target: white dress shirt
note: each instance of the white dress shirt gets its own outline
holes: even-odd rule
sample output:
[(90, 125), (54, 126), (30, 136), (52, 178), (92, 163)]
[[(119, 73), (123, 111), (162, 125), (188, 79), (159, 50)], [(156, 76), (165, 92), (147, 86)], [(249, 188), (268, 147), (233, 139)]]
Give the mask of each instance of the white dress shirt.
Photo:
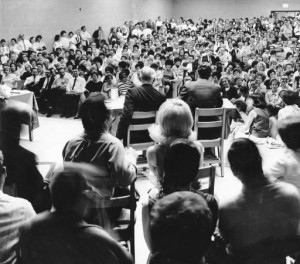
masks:
[(21, 51), (28, 51), (29, 49), (29, 47), (30, 49), (32, 45), (31, 44), (28, 40), (20, 40), (18, 43), (19, 46)]
[(78, 77), (74, 77), (73, 80), (71, 80), (68, 84), (66, 89), (68, 93), (74, 91), (76, 93), (83, 93), (85, 91), (86, 81), (83, 77), (79, 76)]

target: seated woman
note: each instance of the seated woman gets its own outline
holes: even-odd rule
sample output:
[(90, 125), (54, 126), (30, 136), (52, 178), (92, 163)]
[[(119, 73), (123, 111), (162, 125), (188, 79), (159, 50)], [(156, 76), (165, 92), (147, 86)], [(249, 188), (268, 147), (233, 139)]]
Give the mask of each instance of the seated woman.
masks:
[[(172, 99), (167, 101), (161, 105), (157, 114), (157, 125), (152, 125), (149, 129), (149, 133), (150, 137), (154, 140), (156, 144), (147, 150), (147, 158), (150, 170), (153, 176), (154, 184), (159, 190), (163, 181), (164, 168), (163, 163), (165, 156), (165, 154), (171, 143), (175, 140), (179, 138), (189, 139), (192, 141), (196, 140), (193, 131), (192, 133), (193, 119), (192, 114), (190, 108), (186, 103), (179, 99)], [(200, 164), (202, 165), (203, 155), (203, 148), (201, 143), (197, 143), (201, 152), (201, 157), (202, 159)]]
[(98, 81), (99, 73), (98, 75), (97, 71), (93, 71), (91, 74), (91, 80), (87, 83), (85, 89), (89, 92), (88, 96), (91, 95), (93, 95), (101, 93), (102, 89), (102, 82), (100, 81)]
[(232, 263), (285, 263), (285, 257), (292, 252), (294, 246), (299, 249), (297, 245), (285, 243), (297, 237), (297, 233), (300, 216), (300, 203), (298, 191), (293, 185), (282, 182), (277, 182), (265, 176), (262, 167), (262, 159), (258, 149), (254, 142), (246, 138), (240, 138), (233, 142), (228, 152), (228, 158), (231, 169), (233, 173), (242, 183), (243, 187), (239, 194), (229, 199), (220, 206), (219, 223), (219, 229), (225, 241), (227, 250), (237, 261)]
[(252, 94), (251, 94), (247, 100), (247, 111), (249, 112), (248, 116), (243, 115), (245, 124), (241, 127), (242, 128), (238, 131), (244, 133), (248, 133), (256, 137), (261, 138), (268, 137), (269, 133), (269, 115), (266, 109), (266, 103), (263, 94), (254, 93)]
[(94, 179), (93, 186), (97, 188), (103, 196), (112, 196), (114, 193), (115, 186), (124, 187), (129, 186), (136, 176), (136, 157), (132, 149), (125, 150), (123, 145), (120, 140), (108, 133), (108, 129), (112, 120), (111, 114), (105, 104), (105, 96), (101, 94), (94, 96), (90, 96), (82, 105), (80, 111), (84, 132), (82, 135), (75, 139), (68, 141), (63, 150), (63, 159), (67, 162), (82, 162), (94, 164), (96, 166), (100, 169), (101, 173), (97, 179)]
[(269, 136), (275, 139), (278, 139), (278, 132), (277, 128), (278, 118), (278, 113), (280, 109), (281, 108), (276, 107), (273, 105), (270, 104), (266, 106), (267, 111), (269, 115), (269, 118), (270, 132)]
[(164, 196), (179, 191), (190, 191), (195, 193), (205, 199), (212, 213), (212, 221), (211, 232), (214, 231), (218, 218), (218, 204), (213, 195), (202, 193), (199, 188), (195, 188), (193, 183), (198, 172), (200, 161), (200, 150), (196, 143), (185, 139), (176, 139), (170, 146), (166, 152), (164, 163), (164, 181), (161, 195), (155, 199), (149, 199), (148, 203), (144, 204), (142, 208), (142, 217), (145, 240), (151, 252), (155, 252), (155, 245), (152, 245), (151, 237), (149, 235), (149, 214), (154, 204)]
[(17, 82), (20, 80), (18, 76), (12, 73), (11, 74), (11, 70), (9, 66), (10, 65), (4, 65), (3, 68), (3, 73), (4, 73), (2, 78), (1, 83), (2, 84), (6, 85), (13, 89), (17, 88)]

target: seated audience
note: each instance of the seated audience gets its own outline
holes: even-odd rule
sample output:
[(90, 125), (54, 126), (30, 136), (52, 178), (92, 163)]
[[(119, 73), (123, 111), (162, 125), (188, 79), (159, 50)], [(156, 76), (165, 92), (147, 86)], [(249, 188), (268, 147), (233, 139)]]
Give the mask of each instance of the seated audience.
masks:
[(153, 252), (155, 252), (149, 262), (149, 264), (160, 264), (164, 263), (177, 264), (186, 264), (201, 263), (204, 256), (209, 248), (213, 231), (213, 222), (212, 215), (205, 200), (200, 196), (191, 192), (175, 192), (164, 197), (155, 204), (150, 214), (150, 226), (149, 230), (153, 245)]
[[(99, 95), (88, 97), (81, 106), (80, 113), (84, 130), (84, 133), (80, 136), (67, 142), (63, 151), (63, 158), (65, 162), (81, 162), (90, 163), (98, 167), (101, 172), (93, 185), (105, 196), (109, 196), (113, 195), (114, 186), (128, 187), (136, 176), (136, 157), (132, 149), (125, 150), (121, 142), (108, 132), (112, 119), (110, 111), (106, 108), (104, 95)], [(105, 184), (102, 182), (108, 182)]]
[(53, 207), (54, 211), (40, 214), (27, 223), (21, 228), (20, 237), (20, 247), (22, 263), (27, 264), (47, 263), (51, 264), (76, 263), (85, 263), (89, 264), (96, 263), (119, 264), (132, 263), (129, 253), (116, 241), (109, 236), (101, 227), (87, 224), (84, 219), (88, 212), (91, 204), (91, 199), (97, 195), (93, 190), (89, 182), (93, 178), (97, 177), (100, 172), (89, 164), (66, 164), (63, 170), (57, 170), (54, 175), (51, 185), (51, 190)]
[(219, 228), (227, 246), (227, 251), (234, 256), (239, 263), (285, 263), (285, 254), (290, 254), (284, 250), (286, 246), (284, 241), (295, 237), (297, 234), (300, 216), (300, 202), (298, 190), (293, 185), (282, 182), (276, 182), (265, 175), (262, 169), (262, 159), (257, 147), (253, 142), (245, 138), (234, 140), (228, 152), (228, 158), (232, 172), (242, 183), (243, 187), (241, 191), (238, 195), (231, 198), (220, 206), (219, 223)]
[(0, 214), (1, 223), (0, 226), (0, 263), (15, 263), (17, 259), (18, 243), (19, 239), (18, 235), (19, 227), (24, 223), (35, 216), (36, 214), (31, 205), (27, 200), (10, 196), (4, 193), (3, 192), (6, 176), (6, 168), (7, 167), (3, 166), (4, 156), (0, 150), (0, 209), (1, 207)]
[[(142, 86), (129, 89), (126, 94), (124, 106), (121, 116), (117, 131), (117, 137), (123, 141), (124, 146), (128, 145), (127, 144), (127, 129), (131, 122), (132, 116), (135, 111), (156, 111), (160, 106), (166, 99), (166, 96), (160, 93), (160, 92), (153, 88), (152, 84), (154, 80), (155, 76), (155, 72), (152, 68), (148, 67), (144, 67), (141, 71), (141, 76)], [(139, 143), (147, 141), (149, 137), (146, 130), (145, 133), (141, 132), (136, 133), (132, 133), (132, 138), (131, 142)], [(149, 120), (149, 122), (155, 122), (155, 120)], [(146, 121), (142, 120), (144, 122)]]

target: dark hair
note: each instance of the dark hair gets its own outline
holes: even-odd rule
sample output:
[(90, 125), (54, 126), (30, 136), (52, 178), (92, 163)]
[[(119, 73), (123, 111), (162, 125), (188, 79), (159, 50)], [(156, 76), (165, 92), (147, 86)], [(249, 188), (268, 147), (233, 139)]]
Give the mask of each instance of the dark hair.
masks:
[(191, 192), (175, 192), (157, 201), (152, 209), (150, 213), (150, 234), (153, 244), (158, 251), (161, 254), (172, 260), (182, 261), (192, 263), (196, 262), (203, 257), (210, 245), (211, 237), (213, 232), (212, 229), (213, 222), (212, 218), (212, 214), (205, 200), (198, 194)]
[(243, 101), (241, 100), (237, 100), (233, 103), (239, 111), (242, 112), (246, 113), (247, 108), (247, 104)]
[(168, 59), (168, 60), (165, 61), (165, 65), (167, 66), (168, 65), (172, 67), (173, 65), (173, 61)]
[(270, 116), (277, 116), (280, 109), (280, 108), (270, 104), (269, 103), (266, 107), (266, 109), (268, 112)]
[(55, 35), (54, 40), (54, 41), (58, 41), (60, 37), (60, 35)]
[(298, 116), (289, 116), (288, 118), (282, 119), (278, 122), (278, 131), (281, 138), (284, 143), (286, 144), (287, 148), (294, 150), (298, 150), (300, 147), (300, 117)]
[(222, 74), (220, 71), (216, 71), (212, 73), (212, 77), (216, 77), (215, 76), (219, 79), (221, 78)]
[(284, 90), (282, 93), (281, 97), (283, 101), (286, 105), (291, 105), (296, 104), (299, 97), (297, 93), (293, 91), (289, 90)]
[(264, 109), (266, 108), (266, 103), (264, 95), (259, 93), (254, 93), (249, 96), (253, 101), (253, 103), (254, 107)]
[(269, 83), (270, 85), (274, 82), (276, 82), (279, 87), (280, 83), (278, 79), (271, 79)]
[(105, 104), (105, 96), (101, 94), (99, 95), (91, 96), (86, 99), (83, 103), (80, 109), (80, 114), (82, 121), (83, 126), (87, 134), (92, 134), (96, 133), (95, 136), (97, 136), (97, 133), (102, 132), (107, 128), (105, 123), (108, 119), (110, 115), (110, 111), (107, 108)]
[(206, 65), (200, 65), (198, 68), (198, 73), (200, 78), (202, 79), (206, 79), (208, 80), (211, 75), (211, 70), (210, 66)]
[(267, 76), (270, 77), (271, 73), (275, 73), (276, 75), (276, 71), (273, 69), (269, 69), (267, 73)]
[(114, 72), (114, 71), (113, 67), (109, 66), (108, 66), (106, 67), (105, 68), (105, 72), (110, 72), (112, 75)]
[(240, 176), (241, 181), (246, 184), (262, 176), (263, 175), (262, 164), (262, 159), (258, 149), (254, 142), (249, 139), (245, 138), (235, 139), (228, 151), (228, 159), (232, 171), (236, 176)]
[(163, 190), (165, 194), (171, 193), (172, 191), (176, 190), (176, 187), (184, 187), (193, 182), (197, 174), (199, 168), (201, 155), (195, 143), (186, 139), (177, 139), (171, 144), (166, 153), (164, 161), (164, 169), (165, 173), (164, 177)]

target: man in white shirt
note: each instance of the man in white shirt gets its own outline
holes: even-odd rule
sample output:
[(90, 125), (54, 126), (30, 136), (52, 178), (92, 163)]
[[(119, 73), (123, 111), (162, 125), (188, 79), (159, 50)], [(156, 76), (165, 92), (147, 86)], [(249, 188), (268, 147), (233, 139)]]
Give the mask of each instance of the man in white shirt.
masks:
[(23, 33), (22, 32), (19, 36), (19, 40), (18, 44), (20, 48), (21, 51), (28, 51), (31, 47), (31, 43), (27, 40), (25, 38)]
[(34, 92), (36, 95), (41, 90), (42, 86), (42, 84), (40, 82), (41, 77), (38, 73), (38, 69), (36, 68), (32, 68), (32, 72), (31, 70), (32, 76), (26, 78), (25, 82), (24, 83), (24, 87), (28, 90)]
[(72, 115), (76, 114), (75, 118), (79, 118), (77, 113), (82, 103), (85, 99), (84, 90), (85, 92), (86, 81), (83, 77), (79, 76), (79, 73), (78, 68), (73, 68), (73, 80), (71, 80), (68, 84), (66, 88), (66, 92), (63, 96), (62, 101), (62, 116), (64, 116), (67, 118), (71, 117)]
[(34, 217), (36, 214), (32, 206), (27, 200), (20, 198), (13, 197), (3, 193), (3, 191), (6, 175), (6, 168), (2, 165), (4, 160), (1, 150), (0, 152), (0, 209), (1, 207), (0, 214), (0, 263), (14, 263), (16, 260), (16, 255), (17, 245), (19, 241), (18, 232), (20, 226), (28, 220)]
[(86, 31), (86, 27), (84, 26), (81, 27), (80, 36), (82, 45), (85, 50), (86, 50), (86, 49), (89, 44), (91, 37), (91, 35)]

